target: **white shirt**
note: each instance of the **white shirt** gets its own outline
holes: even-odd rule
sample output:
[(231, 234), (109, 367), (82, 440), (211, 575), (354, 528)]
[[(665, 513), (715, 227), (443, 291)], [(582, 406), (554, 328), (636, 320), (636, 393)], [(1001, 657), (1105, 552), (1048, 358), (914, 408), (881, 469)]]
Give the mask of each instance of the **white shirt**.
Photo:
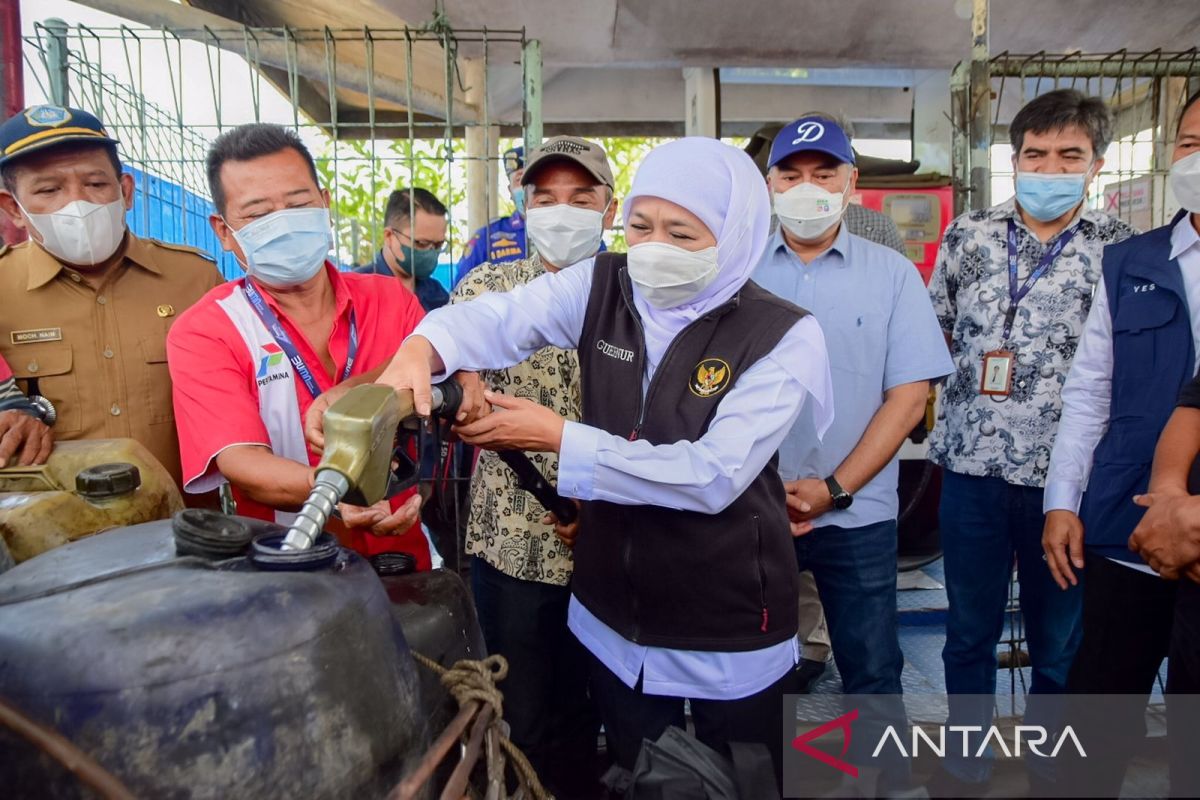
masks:
[[(655, 505), (710, 514), (720, 512), (741, 495), (772, 457), (809, 398), (814, 399), (818, 434), (822, 436), (832, 420), (832, 389), (824, 338), (817, 321), (810, 316), (797, 321), (773, 350), (740, 375), (718, 407), (705, 435), (697, 440), (655, 446), (644, 440), (632, 441), (580, 423), (565, 423), (559, 462), (559, 492), (566, 496), (629, 505)], [(467, 304), (439, 309), (428, 315), (413, 334), (426, 337), (443, 360), (447, 371), (497, 369), (518, 363), (543, 346), (576, 348), (581, 337), (595, 261), (589, 260), (507, 292), (486, 294)], [(573, 632), (588, 649), (631, 688), (641, 674), (645, 693), (701, 699), (739, 699), (767, 688), (796, 663), (799, 651), (795, 639), (755, 651), (736, 653), (677, 650), (636, 645), (606, 626), (573, 598), (568, 621)], [(643, 395), (651, 377), (648, 373), (641, 388)]]
[[(1077, 513), (1090, 475), (1094, 450), (1107, 430), (1110, 409), (1113, 356), (1112, 320), (1104, 283), (1101, 279), (1067, 380), (1062, 391), (1063, 411), (1051, 457), (1044, 497), (1044, 511), (1065, 510)], [(1190, 312), (1195, 356), (1193, 373), (1200, 364), (1200, 236), (1192, 223), (1192, 215), (1186, 215), (1172, 229), (1170, 258), (1178, 260)], [(1147, 569), (1144, 565), (1129, 564)]]

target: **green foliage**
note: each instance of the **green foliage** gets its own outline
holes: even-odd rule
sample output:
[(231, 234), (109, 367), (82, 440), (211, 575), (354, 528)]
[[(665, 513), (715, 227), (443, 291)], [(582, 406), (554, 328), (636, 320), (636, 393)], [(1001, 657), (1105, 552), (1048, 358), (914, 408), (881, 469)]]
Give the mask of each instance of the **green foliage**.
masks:
[[(451, 209), (449, 239), (453, 246), (455, 259), (471, 234), (466, 228), (467, 183), (466, 178), (465, 141), (456, 138), (449, 148), (444, 140), (392, 140), (331, 142), (316, 160), (319, 175), (330, 190), (339, 258), (345, 263), (364, 264), (369, 262), (382, 239), (382, 215), (389, 193), (397, 188), (419, 186), (428, 189)], [(670, 139), (638, 137), (604, 137), (596, 140), (605, 148), (613, 170), (617, 203), (621, 204), (629, 194), (637, 167), (649, 151)], [(619, 251), (627, 249), (619, 213), (615, 229), (606, 236), (607, 247)], [(507, 201), (507, 182), (501, 169), (500, 184), (494, 190), (501, 199), (500, 214), (512, 213)], [(519, 143), (517, 139), (501, 139), (497, 154)], [(728, 143), (741, 147), (745, 141), (728, 139)]]
[(443, 140), (361, 140), (355, 141), (331, 142), (316, 159), (318, 173), (331, 194), (331, 214), (334, 221), (338, 258), (344, 263), (359, 265), (370, 262), (382, 240), (383, 224), (382, 216), (389, 194), (395, 189), (416, 186), (429, 190), (451, 210), (451, 229), (449, 233), (452, 242), (464, 242), (469, 234), (465, 229), (466, 180), (463, 142), (455, 140), (450, 148)]

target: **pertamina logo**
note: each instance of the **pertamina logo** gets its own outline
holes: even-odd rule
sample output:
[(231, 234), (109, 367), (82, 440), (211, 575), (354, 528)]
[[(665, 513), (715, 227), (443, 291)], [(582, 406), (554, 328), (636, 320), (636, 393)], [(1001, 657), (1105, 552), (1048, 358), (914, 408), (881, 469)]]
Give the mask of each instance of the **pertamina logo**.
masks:
[(291, 374), (287, 370), (274, 374), (268, 374), (271, 369), (285, 362), (284, 353), (278, 345), (272, 343), (261, 346), (265, 354), (260, 360), (256, 377), (259, 386), (263, 386), (272, 381), (287, 378)]

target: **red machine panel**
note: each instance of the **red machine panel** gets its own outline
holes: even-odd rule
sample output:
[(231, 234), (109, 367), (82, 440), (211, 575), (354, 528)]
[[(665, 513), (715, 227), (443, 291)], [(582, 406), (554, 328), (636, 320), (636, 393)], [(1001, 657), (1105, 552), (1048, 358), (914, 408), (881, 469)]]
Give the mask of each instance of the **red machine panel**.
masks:
[(916, 265), (927, 283), (936, 262), (937, 250), (944, 230), (953, 216), (953, 189), (949, 186), (914, 188), (893, 187), (885, 188), (862, 188), (857, 191), (853, 201), (888, 215), (894, 220), (905, 242), (908, 256)]

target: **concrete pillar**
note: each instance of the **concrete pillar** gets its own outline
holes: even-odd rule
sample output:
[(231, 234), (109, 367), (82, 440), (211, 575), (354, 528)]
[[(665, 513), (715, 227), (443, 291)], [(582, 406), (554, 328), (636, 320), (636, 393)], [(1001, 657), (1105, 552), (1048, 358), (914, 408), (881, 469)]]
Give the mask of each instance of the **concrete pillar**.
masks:
[(467, 159), (467, 231), (478, 230), (497, 214), (498, 154), (497, 129), (492, 125), (487, 113), (486, 84), (486, 65), (482, 59), (473, 58), (460, 60), (464, 82), (467, 87), (466, 96), (467, 102), (481, 110), (478, 125), (467, 125), (465, 133), (465, 142)]
[(991, 92), (989, 61), (989, 0), (972, 0), (972, 44), (970, 76), (970, 208), (977, 211), (990, 206), (990, 164), (992, 137)]
[(688, 68), (683, 70), (685, 85), (685, 135), (690, 136), (703, 136), (720, 138), (720, 90), (717, 69)]
[(913, 87), (913, 158), (921, 162), (920, 173), (939, 173), (948, 176), (952, 174), (952, 152), (953, 126), (951, 120), (951, 75), (949, 70), (920, 71)]

